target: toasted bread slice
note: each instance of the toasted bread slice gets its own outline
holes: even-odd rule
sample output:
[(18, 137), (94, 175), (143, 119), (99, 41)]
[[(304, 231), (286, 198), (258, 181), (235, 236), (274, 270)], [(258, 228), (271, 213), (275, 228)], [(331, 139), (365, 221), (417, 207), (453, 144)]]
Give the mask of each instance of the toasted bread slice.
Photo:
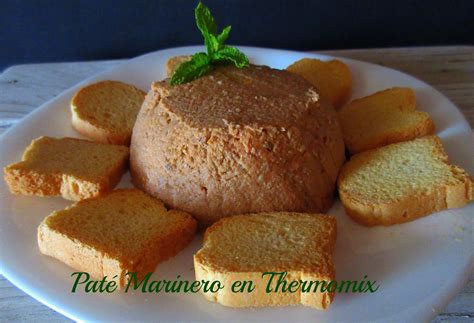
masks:
[(371, 149), (380, 147), (389, 144), (409, 140), (427, 135), (433, 134), (435, 130), (434, 122), (426, 112), (416, 111), (416, 98), (413, 90), (409, 88), (394, 87), (371, 95), (366, 97), (354, 100), (338, 111), (339, 118), (343, 132), (345, 145), (352, 154)]
[(87, 138), (97, 142), (125, 145), (129, 145), (134, 124), (137, 116), (145, 97), (145, 93), (141, 90), (131, 85), (116, 81), (104, 81), (89, 85), (79, 90), (74, 96), (71, 101), (72, 123), (72, 127)]
[(341, 61), (337, 60), (323, 61), (316, 59), (304, 58), (287, 67), (288, 71), (301, 75), (303, 77), (319, 90), (319, 94), (333, 105), (334, 108), (338, 109), (350, 98), (352, 90), (352, 76), (349, 67)]
[[(278, 306), (300, 304), (321, 309), (327, 309), (335, 295), (331, 292), (311, 289), (311, 292), (289, 291), (283, 292), (282, 285), (275, 285), (280, 276), (276, 276), (270, 281), (271, 275), (261, 275), (267, 272), (288, 272), (285, 280), (288, 284), (292, 281), (318, 281), (323, 284), (335, 279), (335, 271), (332, 259), (332, 255), (336, 239), (336, 219), (328, 215), (281, 212), (232, 216), (222, 219), (206, 230), (203, 248), (195, 254), (194, 261), (196, 280), (219, 280), (225, 287), (216, 293), (203, 293), (206, 299), (231, 307), (245, 307)], [(255, 288), (254, 292), (233, 292), (231, 288), (235, 281), (251, 281)], [(273, 292), (266, 292), (267, 284)]]
[(63, 210), (54, 212), (43, 220), (38, 229), (38, 243), (40, 251), (44, 254), (56, 258), (77, 270), (86, 272), (96, 279), (101, 279), (106, 275), (108, 280), (115, 280), (119, 286), (124, 286), (129, 279), (128, 272), (134, 272), (139, 277), (143, 277), (146, 273), (154, 271), (157, 264), (175, 255), (185, 247), (192, 239), (196, 230), (196, 222), (189, 214), (175, 210), (167, 210), (162, 202), (136, 189), (121, 189), (113, 192), (106, 196), (79, 202)]
[(60, 195), (66, 199), (73, 200), (80, 200), (100, 195), (109, 191), (118, 183), (128, 164), (129, 149), (125, 146), (101, 144), (73, 138), (63, 138), (39, 137), (33, 141), (25, 151), (21, 162), (9, 165), (4, 170), (5, 179), (12, 193), (27, 195), (50, 196)]
[(181, 56), (176, 56), (172, 57), (167, 61), (166, 66), (167, 76), (170, 77), (171, 77), (174, 72), (178, 67), (178, 66), (187, 61), (191, 60), (192, 56), (193, 55), (183, 55)]
[(427, 136), (410, 141), (391, 145), (354, 155), (343, 167), (338, 179), (339, 195), (348, 215), (358, 222), (366, 226), (383, 225), (391, 225), (411, 221), (434, 212), (450, 208), (460, 207), (472, 201), (474, 197), (473, 180), (464, 170), (456, 166), (451, 165), (439, 139), (437, 136)]

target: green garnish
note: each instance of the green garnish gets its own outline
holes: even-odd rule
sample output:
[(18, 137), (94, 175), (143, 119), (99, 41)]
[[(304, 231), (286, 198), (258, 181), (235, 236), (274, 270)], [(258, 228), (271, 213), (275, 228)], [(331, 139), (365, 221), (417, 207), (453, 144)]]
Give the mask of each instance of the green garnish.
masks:
[(190, 61), (185, 62), (180, 65), (173, 74), (170, 81), (171, 86), (189, 82), (201, 77), (211, 71), (216, 63), (230, 63), (235, 65), (236, 67), (241, 68), (249, 66), (249, 60), (243, 53), (236, 48), (224, 45), (224, 43), (227, 39), (231, 30), (231, 26), (225, 27), (220, 34), (217, 34), (217, 25), (209, 9), (200, 2), (195, 9), (195, 18), (197, 26), (202, 33), (207, 51), (207, 53), (201, 52), (194, 54)]

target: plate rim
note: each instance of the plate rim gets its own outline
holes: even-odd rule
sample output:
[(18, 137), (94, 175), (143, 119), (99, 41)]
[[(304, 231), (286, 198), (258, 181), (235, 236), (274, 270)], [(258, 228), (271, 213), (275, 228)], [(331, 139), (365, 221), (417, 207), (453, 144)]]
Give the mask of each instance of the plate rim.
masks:
[[(88, 84), (113, 70), (121, 68), (145, 57), (181, 51), (185, 52), (198, 51), (205, 48), (201, 45), (195, 45), (191, 46), (185, 46), (166, 48), (151, 52), (128, 59), (112, 67), (107, 68), (84, 79), (63, 91), (54, 97), (48, 100), (32, 111), (28, 113), (17, 123), (0, 135), (0, 147), (3, 147), (3, 142), (9, 139), (10, 134), (23, 127), (23, 123), (41, 113), (51, 105), (65, 96), (69, 95), (81, 87)], [(246, 46), (235, 46), (244, 51), (248, 50), (265, 51), (271, 51), (283, 55), (305, 55), (308, 57), (319, 58), (325, 60), (336, 59), (361, 65), (372, 66), (383, 69), (390, 73), (396, 73), (413, 78), (448, 101), (455, 109), (461, 120), (458, 124), (467, 129), (472, 130), (466, 118), (460, 109), (445, 95), (433, 86), (418, 78), (407, 73), (388, 67), (372, 63), (350, 58), (327, 54), (321, 54), (313, 51), (307, 52), (273, 48)], [(54, 303), (57, 303), (45, 295), (30, 289), (24, 279), (17, 279), (13, 273), (13, 267), (9, 270), (4, 267), (5, 263), (0, 260), (0, 272), (8, 281), (31, 297), (59, 313), (73, 320), (80, 321), (81, 314), (76, 312), (71, 308), (64, 309)], [(457, 281), (458, 283), (452, 287), (452, 291), (449, 296), (442, 298), (445, 300), (441, 306), (440, 310), (430, 313), (432, 318), (439, 314), (446, 306), (461, 290), (469, 279), (470, 273), (474, 267), (474, 258), (472, 252), (471, 256), (463, 273), (463, 277)]]

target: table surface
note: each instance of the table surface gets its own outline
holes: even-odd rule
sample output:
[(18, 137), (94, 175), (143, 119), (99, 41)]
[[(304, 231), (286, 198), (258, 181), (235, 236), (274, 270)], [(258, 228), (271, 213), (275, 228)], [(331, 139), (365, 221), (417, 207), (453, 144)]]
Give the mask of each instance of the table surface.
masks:
[[(446, 95), (463, 112), (472, 128), (474, 124), (474, 46), (447, 46), (443, 47), (427, 47), (349, 50), (319, 51), (316, 52), (361, 60), (393, 68), (410, 74), (428, 83)], [(8, 68), (0, 76), (0, 134), (19, 121), (26, 115), (45, 102), (82, 80), (95, 74), (120, 64), (123, 60), (108, 61), (35, 64), (19, 65)], [(14, 286), (0, 274), (0, 321), (67, 321), (68, 319), (35, 300)], [(474, 274), (464, 288), (433, 322), (474, 322)]]

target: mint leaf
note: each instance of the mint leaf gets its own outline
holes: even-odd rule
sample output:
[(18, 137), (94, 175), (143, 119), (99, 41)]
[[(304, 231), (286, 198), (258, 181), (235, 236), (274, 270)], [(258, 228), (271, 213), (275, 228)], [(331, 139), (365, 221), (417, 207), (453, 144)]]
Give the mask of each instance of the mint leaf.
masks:
[(231, 30), (231, 26), (228, 26), (223, 29), (223, 30), (217, 37), (217, 39), (221, 47), (223, 47), (224, 42), (226, 41), (228, 37)]
[(219, 46), (219, 43), (216, 38), (217, 30), (217, 26), (215, 21), (209, 9), (200, 2), (195, 9), (195, 16), (196, 24), (203, 36), (208, 53), (211, 54), (218, 50)]
[(170, 85), (176, 85), (186, 83), (194, 80), (204, 75), (209, 72), (212, 68), (209, 57), (206, 53), (201, 52), (193, 55), (190, 61), (185, 62), (180, 65), (173, 74), (170, 81)]
[(217, 33), (217, 26), (213, 17), (209, 9), (200, 2), (199, 2), (196, 8), (195, 9), (195, 17), (196, 23), (204, 37), (208, 34), (216, 35)]
[(170, 82), (171, 85), (177, 85), (192, 81), (200, 77), (209, 72), (213, 68), (212, 63), (219, 63), (224, 62), (229, 63), (233, 63), (236, 67), (241, 68), (248, 66), (249, 64), (248, 58), (241, 52), (237, 48), (224, 46), (224, 43), (229, 36), (231, 30), (231, 26), (225, 27), (220, 34), (217, 34), (217, 26), (214, 18), (208, 8), (199, 2), (195, 10), (195, 17), (196, 23), (203, 36), (205, 45), (207, 50), (207, 54), (202, 52), (194, 55), (190, 61), (181, 64), (172, 75)]
[(209, 64), (210, 62), (209, 58), (207, 54), (203, 52), (199, 52), (201, 53), (197, 53), (192, 56), (191, 61), (200, 66)]
[(215, 52), (217, 52), (221, 46), (216, 36), (212, 35), (210, 35), (206, 38), (205, 39), (205, 43), (208, 53), (209, 56), (213, 56)]
[(225, 46), (217, 51), (212, 58), (213, 61), (221, 62), (223, 61), (232, 62), (236, 67), (241, 68), (249, 66), (249, 61), (245, 54), (244, 55), (241, 51), (234, 47)]

